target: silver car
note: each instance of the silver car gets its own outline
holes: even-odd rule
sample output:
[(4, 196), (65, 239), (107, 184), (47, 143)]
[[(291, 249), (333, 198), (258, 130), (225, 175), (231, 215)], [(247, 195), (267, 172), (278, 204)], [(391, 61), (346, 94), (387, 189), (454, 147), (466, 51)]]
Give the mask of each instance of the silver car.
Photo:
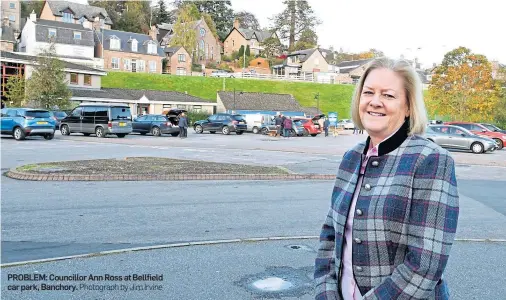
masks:
[(482, 153), (496, 150), (497, 146), (494, 140), (484, 137), (476, 135), (461, 127), (449, 125), (432, 125), (427, 127), (426, 133), (424, 137), (444, 148), (467, 150), (470, 150), (474, 153)]

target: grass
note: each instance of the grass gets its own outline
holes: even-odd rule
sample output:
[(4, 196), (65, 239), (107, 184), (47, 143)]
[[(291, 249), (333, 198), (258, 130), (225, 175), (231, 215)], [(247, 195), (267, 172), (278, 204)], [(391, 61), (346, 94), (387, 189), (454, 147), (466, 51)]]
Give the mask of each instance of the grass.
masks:
[(316, 107), (317, 103), (315, 99), (315, 95), (318, 91), (320, 95), (320, 108), (324, 113), (333, 112), (338, 112), (340, 118), (348, 118), (349, 114), (351, 99), (354, 87), (351, 85), (325, 84), (301, 82), (288, 82), (265, 80), (226, 78), (219, 78), (188, 76), (177, 76), (157, 74), (121, 72), (108, 72), (107, 76), (102, 77), (102, 87), (107, 88), (122, 88), (152, 90), (172, 90), (182, 92), (186, 92), (191, 95), (211, 100), (216, 101), (217, 91), (233, 91), (234, 87), (237, 91), (288, 94), (292, 94), (301, 105), (307, 107)]
[(20, 171), (36, 171), (39, 169), (48, 168), (52, 168), (56, 167), (56, 164), (50, 163), (43, 163), (41, 164), (30, 164), (21, 166), (17, 168), (16, 169)]

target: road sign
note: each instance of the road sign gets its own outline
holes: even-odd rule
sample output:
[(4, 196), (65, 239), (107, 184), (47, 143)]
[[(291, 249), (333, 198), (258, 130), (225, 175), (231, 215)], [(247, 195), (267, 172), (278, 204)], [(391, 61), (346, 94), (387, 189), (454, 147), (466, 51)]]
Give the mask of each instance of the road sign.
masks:
[(338, 113), (336, 112), (329, 112), (328, 115), (328, 119), (330, 123), (329, 125), (332, 126), (337, 126), (338, 120)]

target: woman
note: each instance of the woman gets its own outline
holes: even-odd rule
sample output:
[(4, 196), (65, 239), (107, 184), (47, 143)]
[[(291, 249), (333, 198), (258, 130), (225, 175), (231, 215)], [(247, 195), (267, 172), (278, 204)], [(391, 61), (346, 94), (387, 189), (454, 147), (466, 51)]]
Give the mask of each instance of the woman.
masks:
[(291, 134), (292, 126), (292, 121), (290, 117), (288, 117), (284, 119), (283, 124), (283, 135), (285, 138), (289, 138)]
[(358, 128), (365, 129), (369, 136), (366, 141), (346, 152), (339, 167), (332, 195), (331, 206), (321, 232), (319, 249), (315, 264), (316, 299), (449, 299), (449, 292), (443, 276), (456, 231), (459, 209), (459, 201), (453, 160), (447, 151), (419, 136), (424, 132), (427, 122), (420, 81), (417, 74), (407, 62), (381, 58), (373, 61), (357, 84), (352, 104), (352, 119)]

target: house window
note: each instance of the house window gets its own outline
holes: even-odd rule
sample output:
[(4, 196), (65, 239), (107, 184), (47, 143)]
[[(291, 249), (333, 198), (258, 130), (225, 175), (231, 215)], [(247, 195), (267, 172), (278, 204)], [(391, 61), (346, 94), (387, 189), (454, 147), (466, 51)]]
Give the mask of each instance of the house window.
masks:
[(11, 9), (15, 9), (15, 3), (14, 2), (10, 2), (9, 4), (9, 8)]
[(74, 18), (73, 14), (69, 13), (63, 13), (63, 22), (68, 23), (73, 23), (74, 19)]
[(113, 69), (119, 69), (119, 58), (117, 58), (113, 57), (111, 63), (112, 70)]
[(156, 48), (157, 48), (155, 43), (152, 42), (148, 44), (148, 53), (151, 54), (156, 54), (157, 50), (156, 52)]
[(186, 105), (178, 104), (177, 107), (179, 109), (187, 109)]
[(14, 15), (10, 15), (9, 18), (9, 19), (11, 22), (15, 22), (16, 19)]
[(214, 60), (214, 47), (211, 47), (211, 60)]
[(232, 40), (233, 46), (234, 48), (235, 44), (235, 40)]
[(201, 40), (200, 43), (200, 60), (204, 59), (203, 58), (202, 55), (204, 54), (205, 48), (205, 44), (204, 40)]
[(128, 70), (129, 71), (131, 66), (131, 62), (130, 59), (124, 59), (124, 70)]
[(171, 108), (171, 104), (163, 104), (163, 108)]
[(81, 32), (74, 32), (74, 39), (76, 39), (80, 40), (81, 38)]
[(186, 75), (186, 69), (181, 67), (178, 67), (176, 71), (176, 75)]
[(178, 54), (178, 62), (184, 62), (186, 61), (186, 57), (185, 54)]
[(138, 71), (143, 72), (145, 72), (145, 61), (143, 60), (139, 60), (138, 63)]
[(156, 61), (149, 61), (149, 71), (152, 72), (156, 72)]
[(70, 84), (74, 84), (77, 85), (78, 83), (78, 74), (76, 73), (70, 73)]
[(84, 85), (89, 86), (91, 86), (92, 82), (91, 75), (87, 74), (85, 74), (84, 77)]
[(78, 22), (80, 22), (78, 23), (82, 25), (84, 23), (85, 19), (84, 17), (81, 17)]
[(133, 52), (137, 52), (138, 50), (138, 42), (135, 40), (133, 40), (132, 43), (132, 50)]
[(200, 105), (195, 105), (194, 104), (193, 109), (195, 112), (200, 112), (202, 110), (202, 106)]
[(117, 38), (116, 37), (112, 37), (110, 40), (110, 48), (116, 50), (120, 50), (120, 40)]
[(51, 28), (49, 29), (48, 30), (48, 37), (51, 38), (55, 38), (57, 33), (56, 30), (57, 29)]

